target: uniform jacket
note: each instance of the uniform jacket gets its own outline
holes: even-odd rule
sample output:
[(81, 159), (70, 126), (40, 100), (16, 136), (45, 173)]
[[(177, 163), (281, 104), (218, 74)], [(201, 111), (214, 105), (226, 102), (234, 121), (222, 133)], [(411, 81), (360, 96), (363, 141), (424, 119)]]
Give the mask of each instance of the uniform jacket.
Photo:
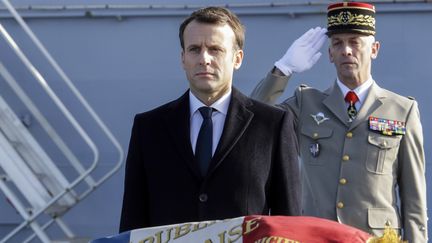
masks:
[(297, 140), (292, 125), (293, 116), (284, 111), (250, 99), (233, 88), (232, 95), (222, 134), (211, 162), (206, 176), (201, 176), (197, 162), (195, 161), (190, 141), (190, 128), (189, 94), (187, 91), (181, 98), (150, 111), (135, 116), (126, 164), (124, 194), (120, 228), (120, 232), (145, 227), (195, 221), (229, 218), (253, 214), (274, 215), (300, 215), (300, 179), (297, 150)]
[[(302, 172), (302, 209), (304, 214), (335, 220), (358, 228), (376, 235), (382, 235), (384, 226), (388, 222), (393, 228), (403, 229), (404, 238), (412, 242), (427, 242), (427, 222), (426, 199), (425, 165), (422, 130), (417, 102), (381, 88), (375, 82), (371, 87), (367, 97), (355, 120), (350, 122), (347, 113), (347, 109), (342, 92), (335, 82), (333, 86), (323, 92), (303, 85), (296, 90), (294, 95), (279, 105), (287, 110), (291, 110), (295, 114), (296, 130), (299, 141)], [(284, 90), (289, 78), (270, 74), (257, 87), (251, 96), (272, 103)], [(387, 121), (400, 121), (405, 123), (406, 131), (405, 135), (386, 135), (369, 129), (369, 117), (383, 118)], [(325, 117), (316, 121), (312, 115), (318, 115), (320, 112)], [(310, 149), (319, 145), (318, 154), (314, 154)]]

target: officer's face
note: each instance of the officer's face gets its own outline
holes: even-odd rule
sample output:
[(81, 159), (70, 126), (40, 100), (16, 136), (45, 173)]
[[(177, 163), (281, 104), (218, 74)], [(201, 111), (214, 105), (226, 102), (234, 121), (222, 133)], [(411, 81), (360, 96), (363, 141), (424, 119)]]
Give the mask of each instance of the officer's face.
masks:
[(184, 36), (184, 49), (182, 52), (182, 60), (183, 68), (189, 81), (191, 91), (204, 103), (209, 105), (218, 99), (231, 89), (232, 79), (234, 70), (240, 68), (243, 57), (243, 51), (234, 48), (235, 38), (234, 32), (229, 25), (219, 25), (203, 23), (193, 21), (185, 27)]
[(380, 44), (375, 40), (373, 36), (367, 36), (359, 34), (347, 33), (343, 33), (339, 34), (333, 34), (330, 39), (329, 53), (330, 61), (335, 65), (339, 79), (350, 88), (354, 88), (362, 84), (370, 78), (371, 68), (371, 61), (377, 57)]

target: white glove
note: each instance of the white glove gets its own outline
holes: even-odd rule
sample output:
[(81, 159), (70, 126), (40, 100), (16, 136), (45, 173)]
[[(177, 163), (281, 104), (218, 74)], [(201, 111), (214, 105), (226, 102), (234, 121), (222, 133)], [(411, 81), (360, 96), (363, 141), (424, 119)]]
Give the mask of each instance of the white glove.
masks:
[(322, 55), (319, 51), (327, 38), (325, 34), (327, 32), (326, 28), (317, 27), (309, 30), (305, 33), (292, 44), (289, 48), (285, 54), (280, 60), (276, 61), (274, 65), (283, 73), (288, 76), (295, 72), (295, 73), (299, 73), (307, 70), (311, 68), (318, 60)]

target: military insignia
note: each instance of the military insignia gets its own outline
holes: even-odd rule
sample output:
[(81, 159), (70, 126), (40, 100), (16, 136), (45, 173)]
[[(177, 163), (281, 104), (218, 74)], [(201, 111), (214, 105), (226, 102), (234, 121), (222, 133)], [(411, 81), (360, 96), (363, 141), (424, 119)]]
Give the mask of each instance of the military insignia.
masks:
[(387, 119), (370, 116), (369, 119), (369, 128), (370, 130), (378, 132), (384, 135), (392, 136), (395, 135), (404, 135), (406, 132), (405, 122), (394, 120), (389, 120)]
[(354, 105), (350, 105), (347, 110), (348, 114), (348, 116), (352, 119), (350, 120), (354, 120), (355, 119), (357, 115), (357, 111)]
[(311, 114), (311, 116), (317, 124), (318, 125), (319, 125), (325, 121), (330, 119), (326, 117), (325, 117), (324, 113), (320, 112), (319, 112), (315, 115)]
[(342, 11), (344, 12), (341, 12), (339, 16), (340, 22), (344, 25), (346, 25), (353, 21), (354, 17), (351, 13), (352, 12), (346, 11)]
[(310, 152), (313, 157), (317, 157), (319, 155), (320, 149), (320, 144), (318, 143), (311, 143), (309, 149), (310, 147)]

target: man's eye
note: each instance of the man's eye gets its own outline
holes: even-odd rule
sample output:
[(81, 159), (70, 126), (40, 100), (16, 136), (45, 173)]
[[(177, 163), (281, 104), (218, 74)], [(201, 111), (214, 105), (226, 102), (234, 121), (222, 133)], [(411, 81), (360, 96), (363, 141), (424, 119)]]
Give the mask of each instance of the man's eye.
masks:
[(217, 53), (223, 51), (219, 48), (210, 48), (210, 51), (214, 53)]
[(350, 44), (351, 42), (351, 44), (356, 46), (361, 45), (361, 41), (357, 39), (353, 39), (355, 40), (351, 40)]
[(200, 52), (200, 48), (196, 47), (191, 47), (190, 49), (189, 47), (189, 52), (195, 53), (199, 53)]

